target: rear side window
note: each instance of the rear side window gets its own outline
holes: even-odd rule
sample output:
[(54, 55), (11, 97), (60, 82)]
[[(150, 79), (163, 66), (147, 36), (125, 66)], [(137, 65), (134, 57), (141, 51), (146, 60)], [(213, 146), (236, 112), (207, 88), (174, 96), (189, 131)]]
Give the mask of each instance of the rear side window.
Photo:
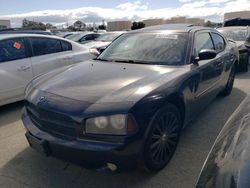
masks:
[(38, 56), (43, 55), (57, 53), (63, 51), (62, 48), (62, 46), (60, 40), (45, 38), (30, 38), (30, 40), (34, 56)]
[(63, 41), (61, 41), (62, 49), (64, 51), (71, 51), (72, 50), (72, 46), (69, 42)]
[(194, 47), (195, 49), (195, 55), (198, 56), (199, 52), (204, 49), (214, 49), (214, 46), (211, 38), (209, 33), (199, 33), (195, 35)]
[(223, 38), (223, 36), (222, 38), (219, 34), (213, 33), (212, 32), (212, 37), (215, 47), (216, 52), (220, 52), (224, 51), (225, 47), (225, 42)]
[(10, 39), (8, 40), (0, 41), (0, 63), (3, 62), (16, 60), (25, 58), (27, 57), (26, 52), (24, 39)]

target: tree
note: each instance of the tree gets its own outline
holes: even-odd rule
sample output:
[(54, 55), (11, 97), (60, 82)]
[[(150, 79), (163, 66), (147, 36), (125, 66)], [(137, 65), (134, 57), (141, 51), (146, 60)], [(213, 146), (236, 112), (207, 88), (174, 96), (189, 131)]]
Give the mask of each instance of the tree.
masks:
[(106, 26), (104, 25), (100, 25), (99, 24), (98, 29), (102, 30), (106, 30)]
[(133, 22), (132, 25), (131, 29), (133, 30), (140, 29), (145, 27), (145, 24), (142, 22)]
[(57, 28), (50, 23), (48, 23), (45, 25), (46, 29), (55, 29)]
[(73, 25), (74, 28), (79, 31), (84, 30), (85, 30), (86, 26), (86, 24), (78, 20), (79, 21), (76, 21)]
[(24, 19), (22, 23), (22, 28), (29, 29), (33, 29), (33, 30), (37, 29), (38, 30), (46, 30), (46, 28), (45, 24), (44, 24), (41, 22), (29, 21), (31, 20)]
[(218, 23), (212, 22), (208, 20), (205, 24), (206, 27), (212, 27), (213, 28), (218, 27), (222, 25), (222, 23)]

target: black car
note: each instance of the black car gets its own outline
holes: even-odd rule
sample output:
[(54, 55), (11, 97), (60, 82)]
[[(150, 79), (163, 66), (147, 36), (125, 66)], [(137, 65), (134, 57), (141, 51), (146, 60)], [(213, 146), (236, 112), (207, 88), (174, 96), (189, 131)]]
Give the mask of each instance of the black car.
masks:
[(165, 167), (175, 152), (182, 128), (195, 118), (199, 112), (219, 94), (228, 95), (232, 92), (235, 74), (235, 64), (238, 60), (237, 50), (215, 29), (176, 24), (178, 25), (168, 25), (156, 26), (126, 33), (109, 45), (100, 56), (95, 59), (48, 73), (35, 79), (26, 87), (25, 110), (22, 119), (27, 130), (26, 136), (31, 147), (45, 154), (76, 162), (90, 168), (98, 168), (104, 166), (115, 167), (121, 170), (134, 168), (138, 163), (143, 163), (148, 170), (157, 171)]
[(242, 26), (240, 27), (223, 27), (218, 29), (224, 36), (235, 41), (238, 47), (240, 57), (238, 69), (243, 71), (246, 72), (249, 70), (249, 64), (250, 52), (245, 46), (246, 39), (250, 31), (249, 31), (248, 27), (244, 27)]
[(249, 159), (250, 149), (250, 97), (247, 97), (235, 112), (229, 119), (229, 120), (225, 125), (217, 138), (213, 147), (209, 154), (201, 173), (196, 187), (199, 188), (249, 188), (250, 186), (250, 157)]

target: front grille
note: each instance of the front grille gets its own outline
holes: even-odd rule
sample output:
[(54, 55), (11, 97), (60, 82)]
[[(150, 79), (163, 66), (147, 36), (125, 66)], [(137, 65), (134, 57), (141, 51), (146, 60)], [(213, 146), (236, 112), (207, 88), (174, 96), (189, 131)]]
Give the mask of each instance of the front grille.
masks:
[(36, 126), (40, 129), (51, 134), (56, 135), (75, 137), (76, 137), (76, 131), (75, 127), (76, 127), (75, 123), (71, 118), (66, 115), (52, 111), (48, 109), (44, 109), (33, 104), (28, 102), (26, 102), (26, 107), (27, 113), (30, 118), (34, 124)]

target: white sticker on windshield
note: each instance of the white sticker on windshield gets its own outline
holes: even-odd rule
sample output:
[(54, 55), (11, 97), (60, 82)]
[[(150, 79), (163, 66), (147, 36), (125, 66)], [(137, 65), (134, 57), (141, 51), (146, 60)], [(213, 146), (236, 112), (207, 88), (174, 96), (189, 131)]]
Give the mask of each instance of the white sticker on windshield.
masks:
[(163, 38), (167, 39), (171, 39), (175, 40), (178, 39), (178, 35), (162, 34), (158, 34), (157, 33), (156, 38), (160, 38), (163, 39)]

